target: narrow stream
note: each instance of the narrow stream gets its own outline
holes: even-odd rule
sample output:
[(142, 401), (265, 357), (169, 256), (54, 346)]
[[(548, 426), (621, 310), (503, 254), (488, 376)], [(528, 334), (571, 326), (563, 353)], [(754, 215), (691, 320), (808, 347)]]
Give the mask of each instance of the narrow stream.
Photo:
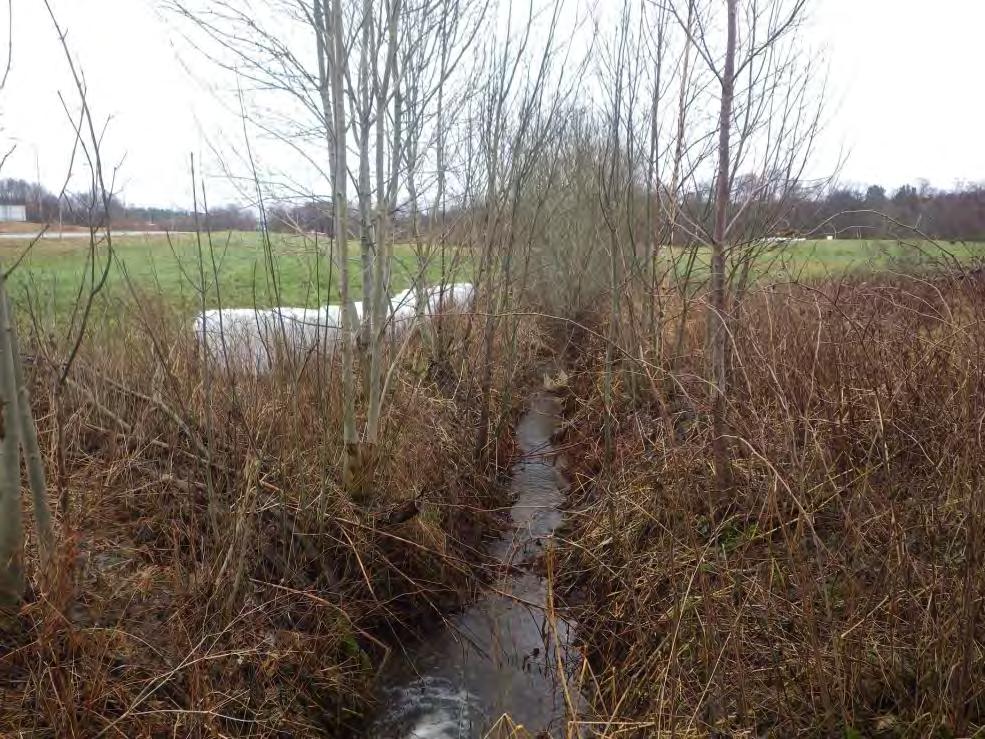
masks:
[[(560, 421), (561, 402), (550, 394), (536, 394), (515, 430), (522, 457), (512, 468), (512, 534), (495, 542), (488, 551), (503, 565), (502, 573), (485, 594), (463, 613), (449, 620), (449, 625), (412, 651), (386, 682), (383, 710), (370, 735), (387, 739), (460, 739), (483, 736), (505, 713), (533, 736), (545, 731), (560, 730), (565, 712), (564, 696), (555, 679), (559, 655), (563, 662), (573, 624), (558, 619), (553, 631), (545, 621), (546, 580), (531, 569), (546, 542), (562, 522), (563, 479), (555, 466), (555, 455), (550, 440)], [(558, 655), (554, 648), (555, 636), (562, 653)]]

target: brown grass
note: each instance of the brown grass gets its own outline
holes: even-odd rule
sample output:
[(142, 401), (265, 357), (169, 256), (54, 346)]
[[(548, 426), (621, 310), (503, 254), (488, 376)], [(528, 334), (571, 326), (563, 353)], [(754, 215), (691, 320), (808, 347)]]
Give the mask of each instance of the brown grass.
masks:
[[(985, 723), (983, 640), (982, 427), (985, 410), (985, 286), (978, 279), (884, 277), (759, 290), (736, 312), (729, 420), (735, 484), (729, 491), (714, 490), (700, 307), (692, 312), (681, 353), (657, 367), (626, 361), (616, 389), (616, 460), (603, 470), (600, 335), (578, 331), (569, 347), (568, 438), (560, 442), (574, 479), (567, 537), (550, 569), (572, 612), (591, 673), (587, 681), (592, 710), (582, 718), (598, 736), (974, 736)], [(480, 326), (450, 325), (454, 363), (435, 367), (415, 342), (394, 375), (374, 497), (358, 506), (340, 488), (338, 360), (314, 357), (261, 379), (205, 373), (178, 320), (152, 300), (121, 308), (121, 320), (94, 328), (57, 404), (51, 394), (54, 351), (36, 341), (31, 369), (35, 405), (62, 535), (58, 560), (47, 573), (30, 557), (31, 593), (14, 623), (5, 623), (0, 653), (0, 733), (58, 737), (269, 736), (357, 736), (373, 708), (374, 677), (387, 655), (469, 598), (482, 579), (481, 537), (497, 525), (498, 491), (472, 464)], [(503, 390), (529, 380), (546, 353), (547, 334), (524, 321), (515, 340), (497, 347), (494, 386)], [(522, 394), (496, 392), (492, 406), (502, 415), (495, 459), (509, 464), (508, 418)]]
[(715, 491), (705, 389), (699, 380), (704, 334), (696, 316), (673, 382), (654, 368), (648, 370), (652, 391), (642, 403), (620, 402), (617, 458), (611, 472), (602, 472), (602, 407), (597, 378), (602, 346), (591, 348), (576, 374), (570, 441), (580, 445), (568, 543), (558, 567), (576, 609), (579, 633), (595, 671), (592, 691), (600, 736), (860, 736), (879, 737), (972, 736), (985, 725), (985, 683), (982, 544), (982, 421), (985, 416), (985, 286), (978, 280), (885, 278), (763, 290), (750, 297), (736, 316), (729, 421), (735, 481), (733, 490)]
[[(24, 234), (28, 236), (36, 235), (45, 229), (45, 224), (26, 222), (0, 222), (0, 233), (11, 234)], [(82, 227), (70, 225), (64, 225), (61, 230), (65, 232), (79, 232), (87, 230)]]
[[(272, 736), (345, 736), (358, 733), (373, 702), (374, 677), (382, 662), (402, 642), (469, 598), (480, 579), (482, 532), (499, 524), (491, 513), (500, 493), (471, 463), (475, 418), (470, 362), (436, 371), (414, 345), (393, 378), (374, 498), (356, 506), (340, 486), (341, 445), (337, 359), (318, 358), (261, 379), (204, 374), (194, 348), (171, 313), (134, 305), (117, 325), (93, 328), (58, 404), (52, 402), (52, 366), (39, 349), (31, 365), (35, 410), (62, 532), (58, 561), (46, 574), (30, 556), (31, 592), (14, 623), (5, 624), (0, 651), (0, 733), (43, 737)], [(505, 460), (511, 451), (502, 444), (497, 456)], [(466, 332), (449, 324), (456, 341)], [(519, 344), (537, 343), (529, 331)]]

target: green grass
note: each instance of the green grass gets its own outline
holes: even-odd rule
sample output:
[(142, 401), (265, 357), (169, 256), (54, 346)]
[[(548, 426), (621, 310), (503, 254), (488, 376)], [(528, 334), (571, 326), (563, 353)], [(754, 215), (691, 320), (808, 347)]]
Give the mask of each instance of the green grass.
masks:
[(793, 275), (800, 274), (820, 276), (830, 273), (836, 274), (854, 271), (881, 271), (889, 269), (910, 269), (949, 263), (953, 266), (952, 257), (963, 264), (985, 257), (985, 243), (961, 242), (953, 244), (946, 242), (931, 243), (914, 241), (900, 242), (885, 240), (822, 240), (816, 241), (794, 242), (786, 245), (779, 258), (769, 259), (772, 265)]
[[(298, 236), (272, 234), (270, 249), (265, 248), (260, 233), (226, 232), (212, 235), (212, 249), (203, 236), (204, 273), (208, 307), (287, 306), (316, 306), (339, 301), (338, 266), (332, 268), (331, 281), (324, 253), (324, 242)], [(117, 303), (131, 294), (131, 285), (139, 295), (158, 296), (187, 314), (201, 307), (202, 277), (199, 246), (194, 235), (154, 236), (122, 236), (114, 239), (114, 258), (110, 265), (103, 296)], [(59, 316), (72, 309), (81, 284), (91, 284), (93, 268), (88, 239), (46, 239), (37, 243), (15, 270), (12, 277), (15, 297), (30, 295), (43, 312)], [(390, 278), (394, 291), (408, 287), (419, 272), (417, 257), (410, 245), (395, 246)], [(471, 267), (467, 255), (448, 248), (444, 257), (446, 279), (467, 280)], [(350, 243), (350, 291), (355, 300), (362, 296), (362, 271), (357, 243)], [(8, 240), (0, 243), (0, 260), (10, 268), (29, 242)], [(441, 253), (437, 253), (427, 262), (425, 282), (436, 283), (443, 272)], [(101, 244), (96, 251), (96, 280), (106, 264), (107, 248)]]
[[(757, 276), (778, 279), (812, 278), (841, 275), (849, 273), (923, 269), (933, 265), (953, 265), (952, 258), (965, 265), (985, 258), (985, 243), (963, 242), (952, 244), (945, 242), (934, 243), (913, 241), (903, 243), (887, 240), (810, 240), (753, 247), (757, 253), (754, 269)], [(710, 260), (710, 248), (701, 247), (698, 251), (695, 263), (695, 276), (700, 277), (707, 273)], [(674, 249), (677, 273), (682, 274), (684, 270), (683, 249)]]
[[(206, 240), (203, 245), (207, 305), (233, 307), (286, 305), (313, 306), (338, 302), (338, 274), (335, 266), (330, 283), (323, 243), (312, 238), (274, 234), (268, 251), (258, 233), (225, 232), (213, 235), (211, 254)], [(114, 240), (115, 255), (99, 305), (102, 318), (111, 317), (130, 295), (127, 277), (138, 295), (161, 298), (187, 316), (200, 308), (202, 282), (197, 241), (193, 235), (155, 236), (121, 236)], [(944, 257), (943, 248), (965, 263), (985, 256), (985, 244), (902, 244), (892, 241), (856, 240), (821, 240), (772, 245), (757, 257), (757, 276), (784, 279), (844, 274), (852, 271), (913, 270)], [(14, 295), (19, 300), (29, 293), (42, 314), (55, 317), (70, 314), (81, 285), (91, 282), (90, 248), (86, 239), (48, 239), (38, 242), (13, 273)], [(394, 291), (408, 287), (419, 269), (413, 249), (406, 244), (394, 248), (392, 283)], [(468, 280), (473, 269), (469, 253), (451, 248), (445, 253), (446, 279)], [(355, 242), (350, 245), (350, 284), (354, 300), (362, 296), (362, 273)], [(9, 266), (21, 255), (28, 241), (8, 240), (0, 242), (0, 262)], [(442, 262), (440, 253), (428, 261), (424, 281), (435, 284), (441, 278)], [(695, 277), (706, 275), (710, 251), (702, 248), (698, 250)], [(106, 262), (106, 246), (97, 247), (97, 275)], [(678, 259), (678, 275), (683, 269), (683, 260)], [(675, 258), (683, 253), (674, 249)]]

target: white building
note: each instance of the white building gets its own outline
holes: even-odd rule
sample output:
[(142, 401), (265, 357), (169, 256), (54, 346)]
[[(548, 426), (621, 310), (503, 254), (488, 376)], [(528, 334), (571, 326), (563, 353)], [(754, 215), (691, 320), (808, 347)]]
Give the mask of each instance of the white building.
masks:
[(0, 222), (27, 222), (26, 206), (22, 204), (0, 204)]

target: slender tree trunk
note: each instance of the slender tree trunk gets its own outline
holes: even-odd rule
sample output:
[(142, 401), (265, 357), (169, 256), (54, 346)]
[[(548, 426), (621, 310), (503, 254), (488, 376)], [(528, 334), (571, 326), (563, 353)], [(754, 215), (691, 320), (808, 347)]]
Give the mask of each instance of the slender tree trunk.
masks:
[(0, 299), (6, 301), (7, 314), (11, 323), (10, 337), (14, 376), (18, 394), (18, 404), (21, 440), (26, 464), (35, 520), (41, 546), (41, 554), (46, 560), (54, 550), (54, 533), (47, 492), (47, 482), (28, 390), (25, 380), (19, 342), (6, 289), (5, 280), (0, 280)]
[(728, 339), (726, 325), (726, 299), (725, 268), (726, 232), (730, 195), (730, 135), (734, 89), (738, 0), (727, 0), (727, 33), (726, 52), (721, 80), (721, 101), (719, 125), (718, 168), (716, 185), (714, 233), (711, 273), (711, 309), (709, 313), (709, 329), (712, 381), (713, 445), (717, 486), (720, 491), (730, 487), (731, 478), (726, 418), (727, 394), (727, 359)]
[[(609, 241), (609, 306), (610, 314), (608, 324), (604, 385), (605, 420), (603, 429), (604, 433), (605, 465), (610, 468), (614, 460), (614, 408), (615, 348), (620, 342), (619, 255), (619, 243), (615, 220), (615, 187), (616, 189), (619, 149), (619, 131), (620, 101), (617, 90), (613, 113), (614, 119), (611, 136), (612, 156), (607, 186), (606, 207), (609, 211), (608, 219)], [(620, 78), (616, 84), (621, 88), (621, 65), (619, 69)]]
[[(627, 47), (628, 43), (628, 3), (624, 2), (620, 26), (617, 52), (613, 69), (614, 79), (607, 81), (611, 88), (611, 127), (608, 133), (609, 163), (605, 181), (602, 185), (604, 217), (609, 234), (609, 314), (604, 383), (605, 419), (603, 428), (606, 467), (611, 466), (614, 460), (614, 388), (616, 373), (616, 349), (621, 347), (622, 334), (620, 290), (620, 253), (619, 222), (616, 215), (622, 189), (623, 175), (620, 166), (623, 149), (631, 146), (629, 136), (624, 144), (620, 136), (623, 123), (624, 94), (628, 92), (630, 85), (623, 80), (632, 73), (628, 69)], [(625, 101), (627, 118), (632, 101)], [(614, 516), (611, 512), (610, 524), (614, 527)]]
[[(669, 196), (666, 200), (670, 209), (668, 216), (669, 244), (672, 250), (677, 240), (677, 222), (680, 206), (679, 195), (688, 105), (688, 90), (690, 79), (690, 66), (691, 44), (687, 43), (684, 47), (681, 65), (681, 84), (678, 102), (677, 126)], [(682, 299), (682, 308), (670, 361), (672, 367), (681, 351), (690, 308), (690, 296), (686, 293), (692, 270), (693, 252), (688, 258), (688, 267), (682, 276), (677, 269), (677, 260), (673, 261), (674, 279)], [(685, 34), (690, 38), (693, 28), (694, 0), (689, 0)]]
[(482, 364), (480, 382), (480, 410), (475, 449), (475, 456), (480, 465), (489, 461), (487, 453), (491, 407), (493, 349), (499, 309), (498, 290), (509, 289), (506, 285), (497, 286), (493, 280), (493, 270), (497, 261), (493, 253), (498, 217), (498, 164), (502, 117), (502, 87), (496, 86), (491, 93), (494, 98), (488, 109), (487, 163), (487, 178), (485, 204), (482, 262), (480, 266), (480, 276), (485, 278), (488, 311), (483, 333)]
[[(397, 92), (397, 52), (398, 14), (400, 10), (400, 0), (392, 0), (388, 5), (388, 39), (387, 66), (383, 82), (377, 88), (376, 157), (377, 197), (376, 228), (376, 258), (374, 266), (373, 281), (374, 302), (372, 307), (373, 329), (370, 348), (370, 389), (367, 422), (367, 442), (375, 446), (378, 440), (382, 398), (381, 371), (382, 365), (381, 346), (384, 336), (387, 307), (389, 303), (389, 292), (386, 285), (386, 267), (389, 262), (389, 211), (396, 194), (397, 164), (400, 156), (401, 117), (402, 113), (400, 96)], [(385, 154), (385, 113), (390, 86), (394, 87), (394, 133), (392, 140), (390, 186), (386, 187)]]
[[(23, 595), (24, 586), (23, 567), (23, 527), (20, 492), (20, 422), (18, 396), (14, 371), (14, 361), (12, 334), (13, 330), (5, 289), (0, 288), (0, 610), (16, 606)], [(0, 283), (6, 280), (0, 273)]]
[[(690, 66), (691, 44), (687, 42), (684, 46), (681, 64), (681, 85), (679, 94), (676, 138), (670, 188), (670, 195), (667, 200), (670, 211), (668, 218), (669, 222), (669, 232), (670, 245), (673, 246), (676, 238), (680, 180), (680, 172), (683, 158), (685, 129), (687, 117), (688, 101), (687, 97), (690, 78)], [(689, 0), (688, 7), (687, 24), (685, 29), (686, 35), (690, 37), (693, 26), (694, 0)], [(674, 347), (676, 352), (679, 347)]]
[[(374, 261), (378, 247), (373, 234), (372, 200), (370, 176), (370, 136), (372, 125), (372, 107), (370, 87), (370, 53), (375, 51), (372, 32), (373, 6), (372, 0), (363, 0), (361, 18), (361, 38), (358, 78), (358, 101), (356, 107), (359, 112), (359, 148), (358, 195), (360, 214), (360, 247), (363, 293), (363, 317), (360, 325), (359, 340), (359, 352), (362, 363), (364, 394), (368, 398), (371, 394), (370, 350), (374, 299), (373, 287)], [(382, 112), (377, 112), (377, 124), (382, 126)]]
[[(316, 38), (316, 48), (319, 76), (319, 89), (329, 160), (330, 174), (334, 179), (334, 174), (337, 170), (334, 119), (332, 100), (332, 67), (334, 63), (334, 39), (332, 35), (330, 19), (332, 11), (328, 4), (329, 0), (315, 0), (313, 12)], [(329, 240), (326, 244), (326, 253), (329, 253), (329, 277), (333, 273), (330, 252), (333, 243)]]
[(417, 104), (416, 91), (412, 89), (407, 91), (409, 96), (409, 109), (413, 110), (414, 124), (408, 132), (406, 167), (406, 178), (408, 193), (408, 207), (410, 211), (411, 234), (416, 261), (417, 274), (420, 278), (415, 284), (415, 322), (422, 335), (429, 337), (430, 331), (424, 320), (427, 313), (428, 290), (424, 279), (427, 270), (428, 260), (420, 225), (419, 193), (417, 187), (417, 173), (418, 161), (416, 136), (420, 134), (420, 125), (417, 119), (420, 114)]
[(654, 61), (654, 77), (651, 116), (650, 167), (648, 172), (647, 221), (653, 229), (652, 237), (648, 242), (650, 246), (646, 260), (645, 289), (648, 296), (647, 319), (654, 346), (654, 360), (658, 366), (662, 363), (664, 351), (663, 333), (664, 313), (661, 293), (663, 273), (658, 267), (667, 230), (661, 226), (664, 222), (661, 161), (662, 153), (660, 145), (660, 120), (666, 35), (666, 11), (660, 10), (657, 19), (656, 57)]
[(331, 15), (328, 24), (329, 71), (331, 94), (334, 160), (332, 169), (335, 252), (339, 260), (341, 319), (342, 328), (341, 349), (343, 369), (342, 385), (343, 395), (343, 440), (345, 448), (343, 479), (347, 491), (355, 493), (361, 485), (361, 467), (355, 420), (355, 391), (353, 345), (354, 331), (354, 319), (349, 292), (349, 275), (347, 237), (347, 161), (344, 77), (346, 50), (342, 25), (343, 15), (340, 0), (332, 0)]
[[(373, 215), (370, 169), (370, 141), (373, 124), (373, 104), (379, 83), (376, 73), (376, 57), (378, 49), (378, 40), (373, 30), (374, 3), (370, 0), (363, 0), (360, 20), (361, 38), (358, 80), (359, 139), (358, 144), (359, 155), (358, 194), (360, 213), (360, 250), (362, 273), (363, 314), (359, 330), (358, 346), (364, 399), (372, 406), (379, 393), (374, 393), (373, 368), (376, 352), (375, 334), (373, 326), (376, 311), (375, 272), (380, 259), (380, 234)], [(375, 445), (366, 436), (358, 443), (358, 473), (353, 475), (350, 492), (363, 501), (369, 500), (375, 475)], [(376, 110), (376, 127), (383, 126), (383, 112)]]
[[(445, 129), (444, 94), (448, 63), (448, 46), (442, 43), (440, 55), (436, 118), (437, 122), (436, 139), (436, 175), (437, 179), (435, 197), (431, 210), (432, 218), (432, 228), (436, 217), (440, 224), (441, 234), (439, 238), (440, 270), (443, 283), (446, 272), (446, 254), (444, 208), (446, 174), (445, 169)], [(434, 328), (435, 344), (435, 359), (440, 367), (445, 363), (445, 345), (441, 324), (437, 321)], [(445, 37), (447, 14), (442, 14), (439, 30), (440, 36)]]

